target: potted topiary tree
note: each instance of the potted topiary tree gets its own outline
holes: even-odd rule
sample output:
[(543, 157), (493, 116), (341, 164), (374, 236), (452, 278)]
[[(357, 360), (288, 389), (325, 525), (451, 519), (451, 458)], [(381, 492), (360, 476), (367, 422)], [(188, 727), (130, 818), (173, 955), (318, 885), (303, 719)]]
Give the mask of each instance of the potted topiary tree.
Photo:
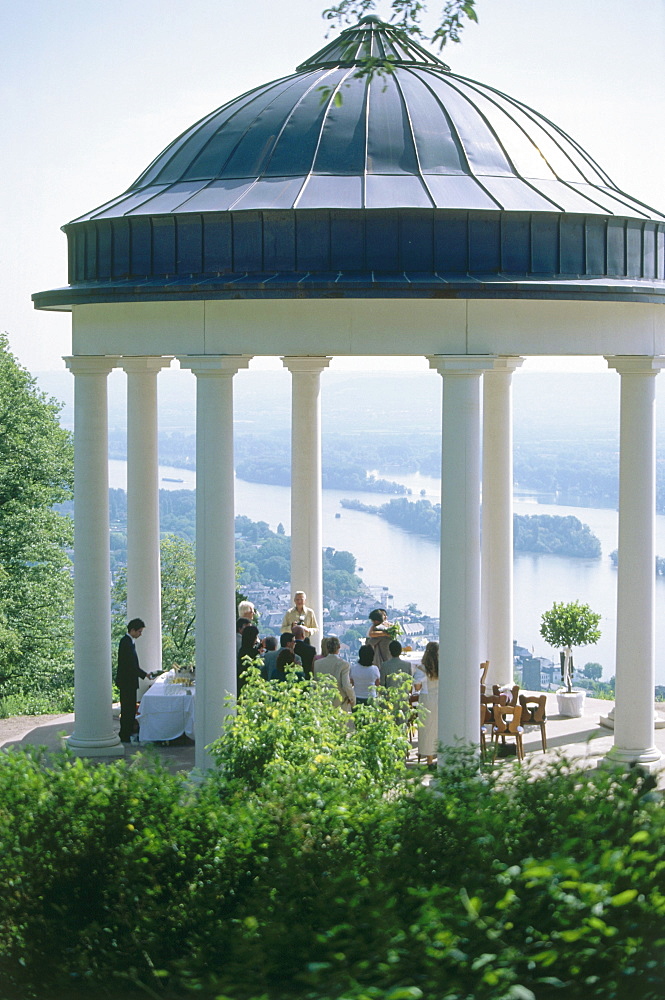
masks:
[(571, 717), (580, 717), (583, 713), (585, 690), (572, 688), (573, 672), (572, 650), (574, 646), (583, 646), (597, 642), (601, 635), (598, 626), (602, 615), (592, 611), (588, 605), (577, 601), (568, 603), (554, 602), (553, 607), (542, 615), (540, 633), (547, 643), (560, 650), (562, 686), (557, 692), (559, 714)]

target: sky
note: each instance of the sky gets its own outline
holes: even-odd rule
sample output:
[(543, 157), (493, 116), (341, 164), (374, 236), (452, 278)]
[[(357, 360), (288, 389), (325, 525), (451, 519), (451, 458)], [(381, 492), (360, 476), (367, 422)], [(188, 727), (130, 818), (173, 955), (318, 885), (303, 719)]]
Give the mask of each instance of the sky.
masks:
[[(32, 372), (60, 369), (70, 349), (70, 315), (35, 311), (29, 298), (33, 292), (67, 284), (66, 240), (60, 226), (124, 191), (160, 151), (191, 124), (244, 91), (287, 74), (324, 44), (331, 26), (321, 18), (321, 0), (118, 0), (107, 3), (85, 0), (0, 0), (0, 106), (2, 145), (0, 160), (0, 323), (18, 360)], [(622, 190), (663, 211), (665, 202), (665, 0), (478, 0), (479, 24), (466, 27), (461, 45), (447, 45), (442, 55), (453, 71), (490, 84), (540, 111), (580, 142)], [(570, 362), (533, 360), (526, 365), (532, 370), (567, 367)], [(575, 359), (574, 370), (604, 370), (604, 362)], [(361, 362), (335, 359), (332, 368), (362, 367)], [(389, 4), (380, 2), (376, 13), (388, 18)], [(414, 360), (413, 367), (428, 367), (424, 359)], [(252, 363), (261, 367), (276, 363), (265, 360)]]

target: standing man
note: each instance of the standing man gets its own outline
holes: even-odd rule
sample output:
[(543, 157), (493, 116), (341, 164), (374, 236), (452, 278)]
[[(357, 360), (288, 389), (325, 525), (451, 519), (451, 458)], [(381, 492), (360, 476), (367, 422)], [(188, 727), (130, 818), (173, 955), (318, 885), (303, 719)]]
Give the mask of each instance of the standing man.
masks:
[(318, 624), (313, 610), (305, 605), (306, 595), (305, 591), (297, 591), (294, 595), (294, 605), (288, 610), (283, 619), (281, 630), (282, 633), (291, 632), (293, 625), (297, 624), (303, 627), (305, 635), (310, 637), (318, 631)]
[(149, 676), (140, 666), (135, 646), (135, 640), (141, 636), (146, 624), (142, 620), (138, 618), (131, 620), (127, 626), (127, 634), (121, 638), (118, 648), (117, 671), (116, 682), (120, 692), (120, 740), (124, 743), (129, 743), (134, 729), (136, 710), (136, 701), (139, 679)]

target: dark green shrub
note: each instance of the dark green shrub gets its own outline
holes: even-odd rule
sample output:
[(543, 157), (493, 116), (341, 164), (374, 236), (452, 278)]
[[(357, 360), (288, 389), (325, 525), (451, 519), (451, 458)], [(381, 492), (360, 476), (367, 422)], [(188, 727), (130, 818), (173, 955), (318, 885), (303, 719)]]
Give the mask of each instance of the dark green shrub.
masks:
[(144, 996), (287, 1000), (529, 1000), (625, 1000), (661, 1000), (665, 986), (665, 809), (652, 777), (603, 771), (583, 775), (562, 761), (531, 781), (521, 769), (481, 775), (473, 752), (449, 753), (434, 787), (422, 787), (419, 770), (406, 773), (395, 706), (371, 705), (354, 735), (332, 707), (327, 686), (298, 683), (264, 685), (254, 676), (215, 750), (223, 767), (196, 786), (142, 759), (102, 765), (37, 753), (0, 753), (0, 977), (8, 999), (64, 1000), (65, 996), (122, 997)]

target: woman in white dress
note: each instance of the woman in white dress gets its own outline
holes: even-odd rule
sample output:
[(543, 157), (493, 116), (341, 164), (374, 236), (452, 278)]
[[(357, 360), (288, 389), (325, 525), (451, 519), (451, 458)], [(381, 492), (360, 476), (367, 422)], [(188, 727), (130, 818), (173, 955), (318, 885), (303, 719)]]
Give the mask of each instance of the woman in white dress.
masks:
[(422, 667), (414, 670), (414, 691), (419, 694), (419, 705), (423, 705), (427, 711), (419, 722), (418, 729), (418, 758), (426, 757), (428, 766), (434, 765), (436, 761), (436, 753), (438, 741), (438, 679), (439, 675), (438, 662), (439, 644), (435, 642), (429, 642), (426, 647), (422, 659)]

